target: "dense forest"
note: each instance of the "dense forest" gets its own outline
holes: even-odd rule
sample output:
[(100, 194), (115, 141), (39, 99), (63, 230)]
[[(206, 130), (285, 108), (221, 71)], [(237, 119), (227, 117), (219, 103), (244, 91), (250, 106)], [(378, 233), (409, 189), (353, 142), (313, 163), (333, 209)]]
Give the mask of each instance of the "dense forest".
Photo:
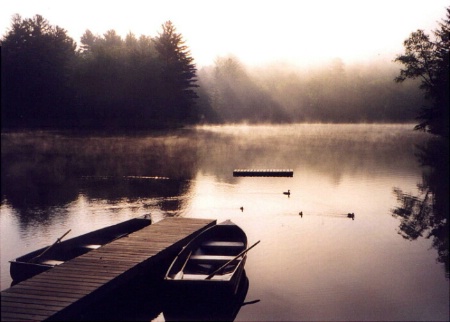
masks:
[(197, 96), (195, 92), (196, 70), (193, 60), (183, 42), (182, 36), (176, 32), (172, 22), (163, 24), (161, 33), (155, 39), (144, 36), (138, 38), (130, 32), (124, 40), (112, 29), (101, 36), (93, 35), (88, 29), (82, 37), (79, 49), (64, 29), (52, 25), (41, 16), (37, 15), (30, 19), (23, 19), (16, 14), (12, 20), (12, 26), (2, 41), (2, 128), (15, 127), (44, 127), (93, 129), (98, 128), (148, 128), (195, 121), (194, 100)]
[(124, 39), (113, 30), (97, 36), (87, 29), (78, 43), (69, 37), (65, 29), (53, 25), (40, 15), (25, 19), (16, 14), (1, 41), (2, 59), (2, 129), (25, 128), (94, 129), (145, 129), (173, 127), (189, 124), (239, 122), (257, 123), (314, 122), (409, 122), (414, 120), (419, 109), (427, 104), (426, 97), (419, 90), (419, 79), (397, 85), (394, 81), (399, 72), (396, 65), (391, 62), (375, 62), (364, 64), (347, 64), (337, 58), (319, 67), (306, 69), (291, 66), (275, 65), (250, 68), (241, 63), (235, 56), (218, 57), (213, 65), (198, 69), (182, 36), (170, 21), (163, 23), (156, 37), (144, 36), (136, 37), (131, 31)]

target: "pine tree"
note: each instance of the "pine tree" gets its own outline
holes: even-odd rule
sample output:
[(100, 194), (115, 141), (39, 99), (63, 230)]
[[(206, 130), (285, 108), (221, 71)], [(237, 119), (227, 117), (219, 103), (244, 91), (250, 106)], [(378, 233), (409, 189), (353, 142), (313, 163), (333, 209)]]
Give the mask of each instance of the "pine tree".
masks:
[(70, 85), (71, 70), (75, 57), (76, 43), (67, 34), (65, 29), (52, 25), (40, 15), (36, 15), (32, 18), (24, 19), (19, 15), (13, 15), (11, 27), (1, 41), (2, 51), (2, 125), (11, 126), (23, 126), (27, 127), (54, 126), (59, 122), (66, 122), (71, 112), (70, 108), (73, 101)]
[(155, 47), (158, 53), (160, 65), (160, 78), (161, 82), (160, 87), (161, 90), (159, 99), (160, 111), (159, 117), (168, 121), (182, 122), (183, 123), (196, 120), (195, 110), (194, 112), (195, 99), (198, 97), (194, 89), (198, 87), (196, 75), (197, 70), (189, 51), (181, 34), (177, 33), (175, 28), (171, 21), (168, 21), (162, 25), (162, 31), (155, 40)]

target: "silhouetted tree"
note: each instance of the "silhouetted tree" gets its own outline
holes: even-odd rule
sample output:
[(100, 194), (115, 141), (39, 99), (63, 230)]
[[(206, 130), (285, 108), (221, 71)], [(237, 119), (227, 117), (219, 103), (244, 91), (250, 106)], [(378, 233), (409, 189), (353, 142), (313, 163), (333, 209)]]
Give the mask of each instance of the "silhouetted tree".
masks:
[(447, 18), (440, 24), (440, 28), (434, 31), (434, 40), (422, 30), (418, 30), (412, 33), (408, 39), (404, 42), (405, 50), (405, 54), (397, 56), (396, 61), (402, 63), (406, 68), (401, 70), (399, 76), (395, 78), (395, 82), (402, 82), (407, 79), (421, 78), (421, 83), (420, 87), (425, 93), (425, 97), (431, 100), (431, 106), (426, 106), (421, 109), (418, 116), (420, 123), (414, 128), (421, 130), (440, 135), (449, 138), (449, 57), (450, 43), (449, 39), (450, 25), (450, 6), (447, 10)]
[(80, 96), (82, 105), (82, 116), (87, 122), (91, 121), (97, 123), (92, 126), (115, 126), (120, 114), (121, 109), (125, 109), (123, 100), (124, 96), (124, 84), (125, 72), (123, 67), (124, 61), (124, 44), (120, 36), (113, 30), (109, 30), (102, 36), (94, 36), (88, 29), (81, 38), (82, 48), (80, 56), (79, 67), (76, 72), (77, 86), (77, 90)]
[(76, 54), (75, 50), (76, 44), (67, 34), (65, 30), (57, 26), (53, 26), (39, 14), (29, 19), (22, 19), (20, 15), (14, 15), (12, 19), (12, 25), (2, 40), (2, 127), (19, 126), (54, 126), (61, 122), (70, 120), (73, 98), (71, 90), (71, 70)]
[(171, 21), (168, 21), (162, 25), (162, 30), (154, 41), (160, 64), (159, 111), (159, 115), (155, 116), (164, 120), (183, 122), (197, 117), (193, 115), (195, 100), (198, 97), (194, 89), (198, 86), (196, 76), (196, 66), (184, 41), (181, 34), (177, 33), (175, 28)]
[(159, 94), (157, 87), (159, 82), (157, 73), (159, 64), (155, 47), (150, 37), (141, 36), (138, 40), (134, 34), (129, 33), (124, 40), (113, 30), (109, 30), (102, 36), (95, 36), (88, 30), (82, 35), (79, 65), (76, 71), (77, 87), (81, 103), (81, 117), (88, 127), (142, 128), (150, 127), (149, 122), (156, 108), (155, 102)]
[(22, 19), (18, 14), (12, 18), (12, 26), (2, 41), (2, 126), (68, 127), (91, 128), (147, 128), (179, 125), (198, 120), (200, 114), (211, 117), (210, 106), (207, 99), (203, 100), (202, 106), (196, 106), (197, 92), (196, 66), (181, 36), (170, 21), (162, 25), (162, 31), (156, 39), (144, 35), (137, 38), (131, 31), (124, 39), (112, 29), (100, 36), (94, 34), (88, 29), (82, 36), (79, 50), (77, 52), (75, 42), (67, 36), (64, 29), (52, 26), (41, 16), (37, 15), (31, 19)]

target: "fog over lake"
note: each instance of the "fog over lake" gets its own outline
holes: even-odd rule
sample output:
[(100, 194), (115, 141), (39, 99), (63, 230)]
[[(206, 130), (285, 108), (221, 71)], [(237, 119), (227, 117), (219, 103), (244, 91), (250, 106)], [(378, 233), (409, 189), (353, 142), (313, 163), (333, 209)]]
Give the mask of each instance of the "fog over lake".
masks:
[[(425, 238), (433, 227), (424, 221), (424, 230), (418, 238), (407, 238), (405, 225), (407, 217), (400, 217), (404, 204), (398, 191), (423, 201), (423, 185), (429, 169), (421, 167), (417, 155), (430, 139), (430, 135), (412, 130), (414, 124), (324, 124), (242, 125), (208, 126), (130, 135), (74, 134), (63, 132), (18, 132), (2, 133), (1, 144), (2, 197), (0, 223), (1, 233), (1, 289), (10, 288), (9, 261), (30, 251), (51, 244), (70, 228), (72, 237), (140, 215), (150, 213), (155, 222), (171, 217), (212, 218), (220, 222), (229, 218), (245, 230), (250, 245), (261, 239), (260, 244), (249, 252), (245, 268), (249, 283), (245, 301), (254, 303), (242, 306), (236, 317), (237, 321), (345, 320), (447, 320), (449, 303), (448, 268), (439, 260), (438, 237)], [(294, 177), (233, 177), (233, 170), (238, 168), (259, 169), (293, 169)], [(164, 313), (156, 305), (149, 314), (147, 308), (128, 310), (125, 306), (115, 318), (165, 321)], [(355, 218), (348, 218), (347, 213), (355, 213)], [(282, 194), (289, 189), (291, 195)]]

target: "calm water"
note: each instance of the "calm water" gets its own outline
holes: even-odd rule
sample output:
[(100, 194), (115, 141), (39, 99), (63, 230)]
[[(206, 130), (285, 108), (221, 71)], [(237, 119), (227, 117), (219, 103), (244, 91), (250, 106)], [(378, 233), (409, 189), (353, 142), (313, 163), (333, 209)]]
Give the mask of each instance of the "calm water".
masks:
[[(434, 238), (405, 238), (405, 221), (394, 215), (394, 210), (403, 207), (393, 189), (399, 189), (406, 195), (421, 196), (424, 173), (416, 158), (417, 146), (425, 143), (430, 136), (410, 130), (414, 125), (315, 125), (277, 126), (215, 126), (132, 136), (76, 135), (43, 132), (2, 134), (2, 198), (0, 222), (1, 226), (1, 290), (10, 287), (9, 260), (35, 249), (52, 243), (68, 229), (72, 229), (71, 237), (146, 213), (151, 213), (155, 222), (171, 216), (232, 220), (245, 230), (250, 244), (260, 240), (260, 244), (249, 252), (246, 268), (249, 286), (245, 302), (255, 301), (239, 309), (236, 320), (248, 321), (337, 320), (449, 320), (449, 280), (444, 265), (438, 261), (438, 250), (433, 246)], [(294, 170), (293, 178), (236, 178), (231, 175), (234, 168), (289, 168)], [(164, 313), (154, 312), (146, 317), (144, 312), (140, 317), (164, 322)], [(354, 220), (346, 217), (349, 212), (356, 214)], [(282, 193), (290, 189), (290, 197)]]

